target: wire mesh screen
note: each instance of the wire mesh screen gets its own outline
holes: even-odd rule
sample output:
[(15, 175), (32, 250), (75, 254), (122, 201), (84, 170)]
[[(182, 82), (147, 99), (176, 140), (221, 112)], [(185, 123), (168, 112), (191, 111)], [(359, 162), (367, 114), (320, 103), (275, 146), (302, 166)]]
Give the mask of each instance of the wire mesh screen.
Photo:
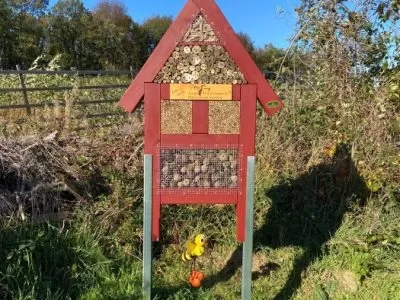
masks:
[(240, 183), (240, 158), (241, 154), (240, 147), (218, 147), (218, 149), (212, 149), (208, 146), (186, 148), (177, 146), (173, 147), (168, 147), (164, 146), (159, 148), (160, 174), (160, 190), (163, 191), (183, 190), (189, 193), (204, 192), (210, 191), (227, 193), (236, 191), (239, 187)]

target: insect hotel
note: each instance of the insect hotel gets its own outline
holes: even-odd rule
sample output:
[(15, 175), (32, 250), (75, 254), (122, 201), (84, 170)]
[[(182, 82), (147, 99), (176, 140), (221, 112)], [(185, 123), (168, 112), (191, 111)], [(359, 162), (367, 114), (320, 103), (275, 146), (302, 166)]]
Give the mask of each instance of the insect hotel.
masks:
[(257, 100), (268, 115), (272, 115), (282, 108), (283, 104), (236, 35), (214, 0), (189, 0), (118, 103), (128, 112), (133, 112), (144, 98), (145, 153), (144, 230), (144, 271), (143, 284), (145, 297), (150, 298), (151, 286), (151, 242), (159, 240), (160, 232), (161, 206), (172, 204), (230, 204), (236, 207), (238, 241), (244, 242), (243, 264), (243, 297), (247, 297), (251, 292), (251, 260), (252, 250), (254, 167)]

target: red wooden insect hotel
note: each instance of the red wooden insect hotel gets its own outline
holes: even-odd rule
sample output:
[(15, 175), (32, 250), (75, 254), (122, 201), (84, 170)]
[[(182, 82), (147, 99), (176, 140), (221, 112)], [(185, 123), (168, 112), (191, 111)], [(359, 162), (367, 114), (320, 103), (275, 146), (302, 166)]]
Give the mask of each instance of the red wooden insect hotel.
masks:
[[(249, 158), (255, 157), (256, 112), (257, 100), (268, 115), (272, 115), (282, 108), (283, 104), (236, 35), (214, 0), (188, 0), (185, 6), (123, 96), (119, 104), (128, 112), (133, 112), (144, 98), (145, 152), (145, 236), (146, 239), (146, 220), (151, 222), (151, 240), (158, 241), (160, 232), (161, 205), (176, 204), (231, 204), (236, 206), (237, 224), (237, 240), (246, 243), (248, 230), (252, 227), (252, 215), (247, 217), (249, 196), (252, 198), (251, 186), (249, 191), (249, 174), (251, 179), (254, 165), (249, 167)], [(151, 277), (144, 268), (144, 291), (150, 298)], [(145, 241), (144, 254), (151, 250), (151, 241)], [(146, 199), (150, 202), (146, 207)]]

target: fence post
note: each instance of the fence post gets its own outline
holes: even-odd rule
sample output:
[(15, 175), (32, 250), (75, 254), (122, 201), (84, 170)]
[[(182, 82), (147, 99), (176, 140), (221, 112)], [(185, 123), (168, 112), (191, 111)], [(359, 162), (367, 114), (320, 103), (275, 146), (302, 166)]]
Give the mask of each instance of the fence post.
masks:
[(28, 96), (27, 93), (25, 84), (24, 77), (21, 71), (20, 65), (16, 65), (16, 69), (17, 69), (20, 82), (20, 84), (22, 91), (23, 96), (24, 104), (27, 105), (26, 110), (28, 115), (31, 115), (31, 109), (29, 106)]
[(130, 66), (130, 72), (131, 78), (133, 81), (134, 77), (134, 70), (132, 66)]

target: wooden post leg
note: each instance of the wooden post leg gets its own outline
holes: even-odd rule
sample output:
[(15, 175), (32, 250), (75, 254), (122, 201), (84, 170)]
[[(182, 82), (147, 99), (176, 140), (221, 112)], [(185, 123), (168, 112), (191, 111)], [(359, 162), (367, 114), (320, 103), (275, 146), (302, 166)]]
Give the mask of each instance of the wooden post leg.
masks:
[(254, 198), (255, 176), (255, 156), (251, 156), (247, 158), (247, 174), (246, 197), (246, 218), (245, 239), (243, 247), (243, 251), (242, 282), (242, 300), (248, 300), (252, 299), (252, 266), (253, 244), (253, 224)]
[(146, 154), (144, 156), (144, 221), (143, 228), (144, 232), (143, 255), (143, 281), (142, 286), (144, 299), (149, 300), (151, 299), (152, 277), (152, 232), (151, 228), (152, 224), (152, 155)]

